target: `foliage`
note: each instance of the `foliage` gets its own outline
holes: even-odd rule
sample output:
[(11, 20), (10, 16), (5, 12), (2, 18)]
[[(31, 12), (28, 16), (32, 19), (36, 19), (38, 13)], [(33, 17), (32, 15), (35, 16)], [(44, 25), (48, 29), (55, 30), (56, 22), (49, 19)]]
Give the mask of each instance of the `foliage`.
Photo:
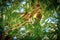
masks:
[[(0, 33), (2, 38), (0, 39), (3, 40), (9, 40), (7, 39), (12, 40), (60, 40), (60, 31), (59, 33), (60, 29), (60, 26), (59, 28), (60, 24), (59, 25), (60, 21), (60, 16), (59, 18), (60, 14), (60, 11), (59, 13), (60, 8), (60, 4), (56, 2), (58, 1), (54, 0), (3, 0), (5, 1), (1, 0), (0, 1), (0, 6), (1, 4), (0, 9), (0, 22), (1, 20), (0, 24), (1, 22), (0, 27), (1, 25), (0, 30), (1, 28)], [(33, 19), (31, 20), (24, 20), (28, 18), (29, 19)], [(40, 8), (41, 10), (39, 13)], [(31, 16), (32, 17), (29, 16), (30, 14)]]

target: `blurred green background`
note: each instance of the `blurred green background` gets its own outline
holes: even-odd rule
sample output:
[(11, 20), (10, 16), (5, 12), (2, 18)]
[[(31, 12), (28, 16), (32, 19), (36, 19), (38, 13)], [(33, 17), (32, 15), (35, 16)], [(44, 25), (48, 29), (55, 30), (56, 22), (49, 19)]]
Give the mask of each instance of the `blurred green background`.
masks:
[[(60, 40), (60, 1), (58, 0), (0, 0), (0, 40)], [(21, 17), (22, 15), (20, 14), (25, 14), (27, 11), (28, 13), (33, 11), (32, 7), (33, 5), (36, 9), (38, 7), (35, 7), (38, 2), (40, 5), (40, 9), (42, 10), (41, 15), (42, 15), (41, 20), (35, 19), (37, 18), (32, 17), (32, 19), (34, 23), (30, 23), (28, 22), (23, 25), (20, 27), (19, 26), (21, 24), (26, 21), (23, 19), (25, 18)], [(15, 26), (16, 24), (17, 26)], [(12, 30), (13, 29), (15, 30)]]

